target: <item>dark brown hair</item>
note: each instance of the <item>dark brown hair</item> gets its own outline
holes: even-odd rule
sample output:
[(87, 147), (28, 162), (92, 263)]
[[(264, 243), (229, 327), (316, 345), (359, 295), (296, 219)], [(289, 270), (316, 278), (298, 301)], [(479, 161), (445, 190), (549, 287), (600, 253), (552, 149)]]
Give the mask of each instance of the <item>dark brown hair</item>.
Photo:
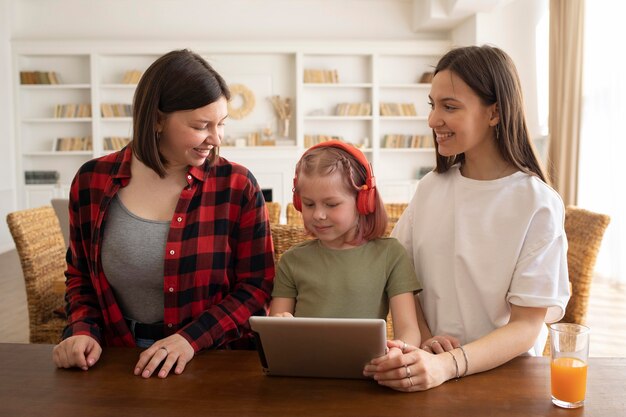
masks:
[[(156, 60), (145, 72), (138, 83), (133, 102), (133, 139), (131, 143), (133, 152), (138, 159), (157, 173), (160, 177), (164, 177), (166, 173), (165, 169), (168, 162), (159, 151), (158, 144), (157, 125), (160, 115), (183, 110), (191, 110), (203, 107), (216, 101), (221, 97), (230, 98), (230, 92), (225, 81), (204, 59), (194, 52), (184, 49), (169, 52)], [(211, 165), (218, 156), (219, 149), (214, 147), (208, 159)]]
[[(497, 104), (499, 119), (496, 129), (497, 146), (503, 159), (528, 174), (537, 176), (547, 183), (547, 178), (540, 163), (535, 149), (530, 139), (524, 112), (524, 106), (521, 85), (514, 63), (506, 53), (498, 48), (486, 45), (456, 48), (451, 50), (441, 58), (435, 69), (434, 74), (447, 70), (451, 71), (463, 80), (479, 97), (485, 105)], [(452, 165), (464, 161), (466, 155), (462, 154), (447, 157), (440, 155), (437, 151), (437, 163), (435, 171), (439, 173), (446, 172)], [(435, 137), (435, 147), (438, 147)]]
[[(305, 153), (296, 166), (296, 176), (329, 176), (336, 172), (342, 177), (347, 190), (352, 191), (356, 200), (358, 191), (366, 182), (367, 174), (365, 169), (356, 158), (340, 148), (328, 146), (310, 150)], [(365, 215), (359, 213), (359, 217), (357, 229), (357, 241), (362, 238), (369, 241), (385, 236), (388, 220), (384, 205), (377, 188), (374, 188), (375, 194), (375, 208), (372, 213)], [(300, 193), (298, 184), (293, 193)]]

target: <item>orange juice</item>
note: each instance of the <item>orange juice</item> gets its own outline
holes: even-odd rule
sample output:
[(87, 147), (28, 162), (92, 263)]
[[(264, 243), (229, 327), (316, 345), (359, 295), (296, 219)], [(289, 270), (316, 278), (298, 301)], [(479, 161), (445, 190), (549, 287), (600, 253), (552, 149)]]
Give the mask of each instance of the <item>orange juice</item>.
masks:
[(587, 370), (587, 364), (580, 359), (565, 357), (555, 358), (551, 363), (551, 384), (552, 396), (561, 401), (573, 403), (581, 402), (585, 399)]

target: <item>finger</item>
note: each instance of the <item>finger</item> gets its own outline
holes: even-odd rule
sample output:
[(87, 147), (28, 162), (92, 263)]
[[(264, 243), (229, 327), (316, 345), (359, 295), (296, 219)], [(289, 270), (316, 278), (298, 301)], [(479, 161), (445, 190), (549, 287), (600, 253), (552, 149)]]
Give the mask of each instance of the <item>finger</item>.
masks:
[(74, 341), (72, 345), (69, 360), (71, 366), (75, 366), (80, 368), (84, 370), (88, 369), (87, 363), (85, 355), (86, 346), (83, 342), (79, 341), (78, 342)]
[(98, 343), (94, 341), (87, 352), (86, 362), (87, 362), (88, 367), (92, 367), (98, 361), (100, 357), (102, 352), (102, 348), (101, 347)]
[(168, 351), (160, 347), (154, 354), (146, 366), (142, 371), (141, 376), (148, 379), (168, 355)]
[(445, 352), (439, 340), (433, 340), (429, 345), (431, 349), (434, 354), (437, 354)]
[(166, 378), (168, 375), (171, 369), (177, 361), (178, 356), (176, 353), (172, 352), (173, 353), (168, 353), (166, 359), (160, 369), (158, 375), (159, 378)]
[(53, 351), (53, 358), (55, 363), (58, 368), (68, 368), (68, 363), (67, 356), (65, 351), (65, 347), (63, 343), (56, 346)]
[(181, 374), (184, 370), (188, 361), (184, 359), (182, 355), (178, 358), (176, 369), (175, 367), (175, 374)]
[(158, 349), (158, 348), (153, 345), (153, 346), (145, 350), (140, 354), (138, 362), (135, 366), (134, 373), (136, 375), (140, 375)]
[(450, 340), (446, 338), (441, 338), (440, 340), (438, 339), (440, 347), (441, 347), (443, 351), (450, 351), (454, 349), (454, 347)]

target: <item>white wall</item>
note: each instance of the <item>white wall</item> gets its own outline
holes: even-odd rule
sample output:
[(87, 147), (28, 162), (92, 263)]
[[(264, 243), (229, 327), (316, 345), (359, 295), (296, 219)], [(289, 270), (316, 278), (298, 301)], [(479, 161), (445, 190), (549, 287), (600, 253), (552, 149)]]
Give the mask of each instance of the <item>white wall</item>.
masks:
[[(245, 42), (252, 40), (388, 40), (443, 39), (451, 34), (439, 32), (416, 33), (412, 29), (412, 0), (142, 0), (113, 0), (101, 1), (67, 0), (44, 1), (40, 0), (0, 0), (0, 124), (0, 218), (0, 252), (13, 245), (4, 220), (7, 213), (16, 209), (13, 137), (14, 124), (11, 79), (11, 40), (90, 40), (155, 40), (180, 41), (181, 49), (190, 40), (224, 40)], [(482, 13), (469, 19), (452, 33), (458, 44), (493, 43), (505, 49), (517, 63), (524, 89), (528, 109), (536, 106), (534, 66), (534, 26), (539, 11), (547, 7), (547, 0), (514, 0), (490, 13)], [(532, 132), (537, 131), (536, 121), (528, 113)]]
[(13, 242), (10, 236), (5, 219), (7, 214), (15, 209), (15, 173), (13, 141), (13, 105), (10, 99), (12, 90), (11, 75), (12, 64), (10, 39), (11, 35), (11, 19), (13, 4), (13, 0), (0, 0), (0, 63), (0, 107), (0, 233), (0, 253), (13, 246)]
[[(549, 12), (548, 0), (515, 0), (505, 4), (489, 13), (480, 13), (468, 19), (451, 33), (454, 45), (489, 44), (499, 47), (508, 53), (516, 64), (522, 85), (526, 107), (526, 115), (531, 137), (535, 138), (541, 135), (540, 122), (537, 111), (539, 98), (537, 94), (537, 59), (536, 54), (537, 26), (541, 18)], [(548, 62), (540, 62), (541, 66), (545, 68), (546, 76), (548, 69)], [(547, 100), (547, 96), (541, 100)]]

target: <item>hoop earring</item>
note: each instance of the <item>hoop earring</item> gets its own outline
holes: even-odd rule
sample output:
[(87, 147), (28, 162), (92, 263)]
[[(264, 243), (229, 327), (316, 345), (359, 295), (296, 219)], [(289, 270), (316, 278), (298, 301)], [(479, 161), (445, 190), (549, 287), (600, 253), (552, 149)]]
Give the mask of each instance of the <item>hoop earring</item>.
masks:
[(161, 137), (161, 132), (157, 131), (155, 133), (155, 141), (158, 143), (160, 141)]
[(495, 126), (495, 131), (496, 141), (498, 142), (500, 138), (498, 125)]

